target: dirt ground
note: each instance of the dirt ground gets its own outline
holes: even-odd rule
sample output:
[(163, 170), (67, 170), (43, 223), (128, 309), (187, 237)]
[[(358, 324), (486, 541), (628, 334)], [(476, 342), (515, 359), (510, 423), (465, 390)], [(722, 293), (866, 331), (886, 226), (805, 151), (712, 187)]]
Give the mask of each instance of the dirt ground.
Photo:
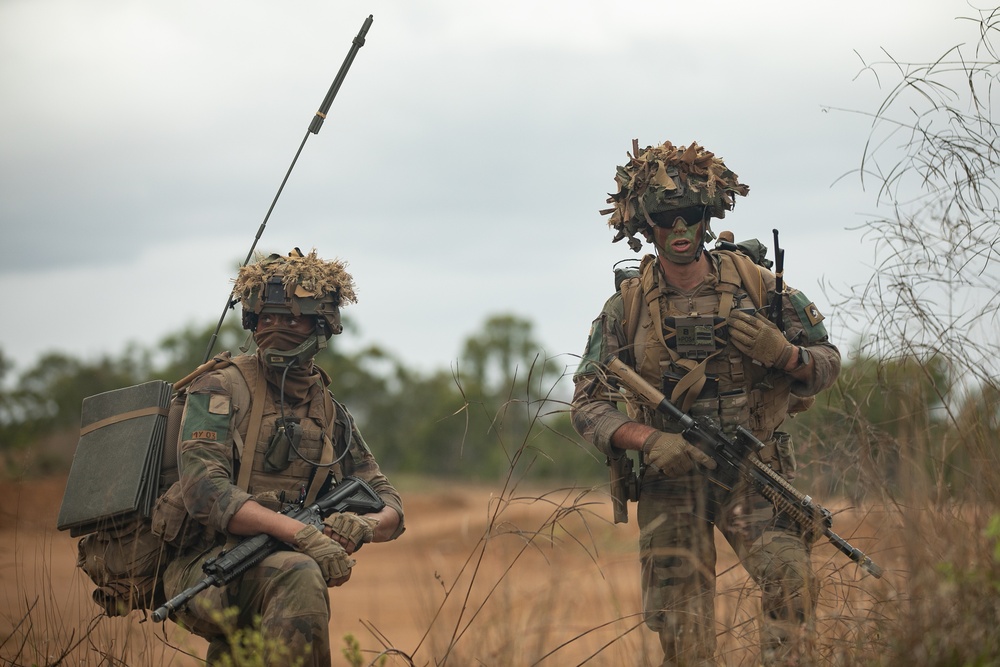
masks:
[[(347, 633), (359, 640), (367, 663), (386, 647), (407, 654), (416, 665), (639, 665), (660, 663), (656, 638), (643, 627), (637, 613), (641, 607), (635, 524), (612, 526), (610, 506), (604, 494), (536, 489), (503, 493), (502, 486), (464, 486), (449, 482), (415, 480), (398, 484), (404, 496), (408, 531), (396, 542), (364, 546), (349, 584), (331, 591), (331, 638), (336, 666), (349, 664), (340, 651)], [(199, 665), (207, 644), (171, 623), (156, 624), (135, 613), (125, 619), (101, 617), (89, 596), (93, 585), (75, 565), (76, 540), (54, 528), (66, 479), (54, 478), (0, 484), (0, 665), (54, 664), (66, 653), (64, 664)], [(748, 607), (745, 577), (725, 544), (719, 544), (720, 593), (727, 590), (738, 607)], [(749, 612), (722, 608), (720, 616), (740, 628)], [(731, 633), (734, 643), (752, 643), (745, 629)], [(390, 656), (386, 666), (411, 664), (400, 656)], [(726, 663), (740, 664), (753, 658), (740, 658)]]

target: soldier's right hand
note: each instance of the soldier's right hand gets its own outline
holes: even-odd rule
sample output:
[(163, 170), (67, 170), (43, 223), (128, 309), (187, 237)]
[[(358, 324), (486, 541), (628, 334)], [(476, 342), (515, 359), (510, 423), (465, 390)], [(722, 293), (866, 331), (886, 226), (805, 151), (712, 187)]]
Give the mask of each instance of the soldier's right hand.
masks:
[(680, 434), (668, 433), (658, 431), (650, 435), (644, 443), (642, 449), (646, 463), (658, 469), (667, 477), (679, 477), (691, 471), (699, 463), (712, 470), (716, 467), (716, 462), (711, 457), (687, 442)]
[(363, 543), (372, 541), (374, 537), (374, 530), (379, 524), (378, 520), (349, 512), (335, 513), (323, 520), (323, 533), (333, 539), (346, 549), (349, 554), (358, 550)]
[(339, 586), (347, 582), (351, 574), (351, 569), (356, 562), (340, 544), (326, 536), (313, 525), (307, 525), (298, 531), (294, 536), (293, 546), (300, 552), (312, 557), (318, 564), (328, 586)]

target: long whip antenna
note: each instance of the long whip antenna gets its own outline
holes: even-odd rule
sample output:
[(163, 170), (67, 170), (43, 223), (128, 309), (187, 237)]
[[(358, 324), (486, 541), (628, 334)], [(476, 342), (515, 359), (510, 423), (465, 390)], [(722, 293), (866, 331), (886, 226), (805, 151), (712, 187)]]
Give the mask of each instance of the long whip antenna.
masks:
[[(247, 255), (240, 267), (246, 266), (252, 257), (258, 242), (262, 235), (272, 212), (299, 157), (310, 134), (318, 134), (333, 102), (360, 48), (364, 45), (366, 35), (373, 21), (373, 16), (369, 15), (365, 20), (335, 78), (322, 103), (311, 120), (310, 124), (273, 199), (259, 228)], [(227, 313), (234, 306), (233, 293), (230, 292), (225, 306), (209, 342), (203, 363), (210, 359), (220, 331)]]

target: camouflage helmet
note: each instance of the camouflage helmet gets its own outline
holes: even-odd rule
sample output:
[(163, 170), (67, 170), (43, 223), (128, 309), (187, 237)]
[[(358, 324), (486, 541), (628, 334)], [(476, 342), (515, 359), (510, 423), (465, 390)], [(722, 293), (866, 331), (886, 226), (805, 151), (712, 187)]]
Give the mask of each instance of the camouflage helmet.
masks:
[(651, 243), (654, 223), (650, 215), (696, 206), (705, 206), (706, 232), (710, 232), (707, 221), (712, 217), (721, 218), (735, 206), (734, 195), (747, 196), (749, 187), (738, 182), (738, 176), (727, 168), (721, 159), (694, 142), (689, 146), (676, 147), (669, 142), (639, 150), (638, 140), (634, 140), (628, 164), (618, 167), (615, 179), (619, 189), (606, 200), (614, 207), (600, 211), (601, 215), (611, 215), (608, 224), (617, 230), (613, 243), (629, 237), (628, 245), (637, 253), (643, 244), (635, 235), (640, 234)]
[(346, 269), (346, 262), (338, 260), (326, 261), (318, 258), (315, 248), (306, 256), (296, 247), (287, 257), (275, 254), (265, 257), (258, 255), (258, 262), (242, 266), (235, 281), (232, 300), (241, 302), (243, 309), (242, 320), (244, 329), (255, 331), (260, 314), (269, 312), (319, 317), (324, 321), (327, 337), (342, 332), (339, 307), (357, 301), (353, 279)]

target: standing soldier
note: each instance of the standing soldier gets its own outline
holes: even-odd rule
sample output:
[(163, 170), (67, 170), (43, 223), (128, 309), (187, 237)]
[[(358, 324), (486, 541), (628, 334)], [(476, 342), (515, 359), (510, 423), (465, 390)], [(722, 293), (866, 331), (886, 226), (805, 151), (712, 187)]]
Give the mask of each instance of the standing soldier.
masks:
[(813, 623), (818, 585), (810, 564), (810, 541), (787, 516), (775, 515), (773, 505), (742, 481), (729, 490), (709, 480), (715, 461), (679, 436), (680, 427), (646, 406), (634, 405), (623, 415), (602, 379), (601, 362), (613, 353), (688, 414), (715, 419), (729, 435), (742, 425), (768, 446), (758, 456), (787, 479), (795, 468), (789, 436), (778, 430), (787, 416), (791, 394), (807, 398), (832, 385), (840, 370), (840, 353), (829, 341), (819, 311), (797, 290), (779, 294), (783, 331), (765, 316), (775, 293), (775, 276), (739, 253), (707, 250), (704, 243), (714, 238), (709, 223), (733, 208), (735, 195), (745, 196), (750, 189), (712, 153), (695, 144), (675, 147), (670, 142), (640, 150), (636, 141), (628, 164), (617, 169), (618, 192), (609, 197), (610, 226), (638, 253), (644, 238), (657, 252), (642, 259), (638, 276), (624, 281), (593, 323), (585, 355), (575, 377), (572, 420), (577, 431), (612, 461), (626, 455), (626, 449), (641, 452), (638, 509), (643, 600), (646, 625), (659, 634), (665, 666), (715, 665), (716, 632), (714, 613), (716, 555), (713, 526), (718, 528), (762, 591), (760, 626), (761, 659), (765, 665), (808, 663), (806, 645)]
[[(236, 627), (251, 628), (257, 617), (267, 646), (285, 646), (288, 659), (308, 665), (331, 665), (329, 634), (330, 602), (327, 588), (347, 583), (356, 560), (350, 555), (364, 543), (395, 539), (404, 531), (401, 498), (382, 472), (348, 411), (329, 393), (330, 376), (312, 362), (315, 354), (326, 346), (327, 338), (342, 331), (339, 307), (356, 301), (353, 281), (341, 261), (321, 261), (314, 251), (304, 256), (297, 249), (287, 257), (275, 255), (241, 268), (233, 293), (242, 303), (244, 328), (253, 332), (257, 353), (235, 357), (231, 366), (204, 374), (190, 384), (182, 423), (178, 455), (180, 478), (158, 502), (152, 518), (154, 531), (181, 551), (163, 577), (168, 598), (195, 584), (203, 577), (202, 564), (225, 546), (231, 547), (243, 537), (265, 533), (287, 544), (290, 549), (277, 551), (227, 585), (202, 592), (177, 614), (186, 627), (210, 641), (207, 658), (210, 665), (229, 650), (220, 614), (224, 609), (237, 608)], [(279, 512), (293, 503), (312, 501), (348, 474), (365, 480), (386, 504), (380, 512), (363, 516), (347, 513), (330, 515), (322, 532)]]

